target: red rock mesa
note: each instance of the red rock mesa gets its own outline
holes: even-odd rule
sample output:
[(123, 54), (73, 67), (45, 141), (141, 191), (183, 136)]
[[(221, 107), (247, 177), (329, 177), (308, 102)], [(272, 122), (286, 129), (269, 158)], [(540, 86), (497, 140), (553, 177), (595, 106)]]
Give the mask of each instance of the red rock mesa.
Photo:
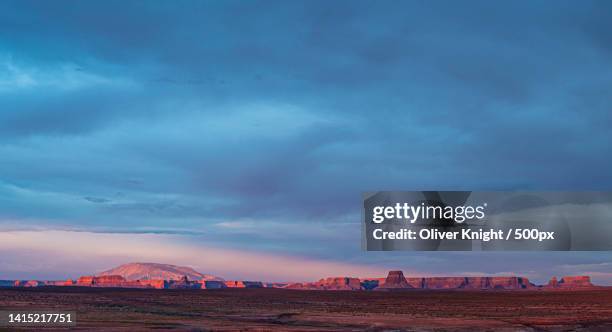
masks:
[(318, 280), (320, 281), (309, 283), (297, 283), (291, 284), (285, 287), (289, 289), (320, 290), (360, 290), (364, 288), (361, 286), (361, 282), (358, 278), (344, 277), (330, 277), (328, 278)]
[[(17, 280), (0, 280), (0, 287), (27, 287), (60, 286), (139, 288), (150, 288), (165, 289), (169, 288), (192, 289), (249, 288), (280, 288), (306, 290), (354, 291), (359, 290), (376, 290), (381, 291), (414, 290), (424, 289), (431, 290), (579, 290), (597, 287), (592, 284), (589, 276), (564, 276), (558, 281), (554, 276), (547, 285), (539, 286), (533, 284), (527, 278), (514, 276), (500, 277), (405, 277), (402, 271), (390, 271), (386, 278), (368, 278), (362, 279), (351, 277), (332, 277), (321, 279), (315, 282), (297, 283), (263, 283), (259, 281), (247, 281), (237, 280), (225, 281), (221, 278), (214, 276), (200, 273), (190, 268), (166, 264), (146, 263), (131, 263), (103, 272), (96, 276), (83, 276), (74, 281), (70, 279), (57, 281)], [(182, 271), (186, 274), (179, 275)]]
[[(292, 289), (319, 290), (355, 290), (359, 289), (385, 291), (417, 289), (440, 290), (485, 290), (489, 289), (498, 290), (507, 290), (552, 289), (550, 285), (544, 286), (537, 286), (530, 282), (527, 278), (514, 276), (500, 277), (405, 277), (402, 271), (390, 271), (386, 278), (368, 278), (359, 280), (361, 287), (357, 287), (357, 278), (338, 277), (322, 279), (317, 282), (309, 283), (294, 283), (283, 288)], [(581, 288), (594, 287), (590, 282), (589, 277), (564, 277), (563, 285), (553, 289), (576, 289)]]
[(578, 289), (591, 288), (595, 286), (592, 284), (589, 276), (563, 276), (560, 281), (557, 281), (556, 277), (551, 278), (546, 288), (553, 289), (565, 290)]

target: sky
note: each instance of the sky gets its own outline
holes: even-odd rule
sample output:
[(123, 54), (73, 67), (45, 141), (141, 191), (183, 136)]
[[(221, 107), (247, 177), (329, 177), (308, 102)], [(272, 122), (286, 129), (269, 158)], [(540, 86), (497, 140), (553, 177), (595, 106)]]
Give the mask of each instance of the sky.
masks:
[(333, 275), (384, 276), (389, 269), (401, 269), (411, 275), (523, 275), (542, 283), (553, 275), (590, 274), (597, 283), (612, 285), (612, 252), (416, 253), (399, 252), (371, 253), (361, 251), (361, 192), (384, 190), (611, 190), (612, 136), (612, 3), (605, 1), (332, 1), (1, 1), (0, 6), (0, 251), (0, 279), (26, 278), (59, 279), (94, 273), (134, 260), (187, 265), (228, 278), (285, 281), (311, 280)]

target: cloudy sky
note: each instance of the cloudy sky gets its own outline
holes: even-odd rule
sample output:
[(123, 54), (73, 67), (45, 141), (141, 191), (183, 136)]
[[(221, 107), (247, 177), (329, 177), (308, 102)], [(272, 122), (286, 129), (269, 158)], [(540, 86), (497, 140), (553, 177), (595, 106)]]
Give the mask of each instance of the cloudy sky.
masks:
[(420, 275), (520, 273), (542, 283), (551, 275), (589, 273), (600, 283), (612, 284), (612, 252), (558, 253), (364, 253), (360, 247), (361, 192), (377, 190), (450, 189), (479, 190), (611, 190), (612, 149), (612, 3), (605, 1), (446, 2), (398, 1), (53, 1), (3, 1), (0, 9), (0, 278), (66, 278), (99, 271), (130, 261), (153, 261), (188, 265), (225, 277), (276, 280), (305, 280), (332, 275), (383, 275), (389, 267)]

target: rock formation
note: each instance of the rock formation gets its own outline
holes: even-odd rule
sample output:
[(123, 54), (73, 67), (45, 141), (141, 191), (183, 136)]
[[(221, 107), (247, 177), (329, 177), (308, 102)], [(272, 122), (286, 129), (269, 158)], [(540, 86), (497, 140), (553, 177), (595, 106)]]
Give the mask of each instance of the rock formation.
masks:
[(122, 276), (118, 275), (109, 275), (107, 276), (102, 276), (98, 277), (92, 276), (84, 276), (80, 277), (77, 281), (78, 286), (103, 287), (123, 287), (126, 280)]
[(366, 290), (371, 290), (376, 288), (380, 286), (378, 285), (383, 283), (380, 280), (376, 279), (363, 279), (365, 280), (361, 280), (361, 287)]
[(589, 276), (564, 276), (559, 283), (562, 287), (593, 287), (594, 285), (592, 284)]
[(182, 276), (184, 277), (178, 280), (170, 280), (168, 281), (167, 288), (176, 289), (192, 289), (201, 288), (201, 283), (198, 281), (192, 281), (186, 276)]
[[(405, 277), (402, 271), (390, 271), (386, 278), (373, 278), (361, 279), (349, 277), (332, 277), (321, 279), (315, 282), (297, 283), (264, 283), (257, 281), (247, 281), (237, 280), (225, 281), (220, 278), (200, 273), (190, 268), (164, 264), (142, 263), (125, 264), (113, 270), (106, 271), (96, 276), (83, 276), (74, 281), (70, 279), (57, 281), (17, 280), (0, 280), (0, 287), (31, 287), (54, 286), (109, 287), (134, 288), (148, 288), (165, 289), (170, 288), (193, 289), (248, 288), (278, 288), (308, 290), (378, 290), (382, 291), (409, 290), (527, 290), (581, 290), (595, 287), (588, 276), (564, 276), (559, 280), (554, 276), (547, 285), (537, 286), (531, 283), (527, 278), (515, 276), (497, 277)], [(180, 271), (186, 273), (179, 276)], [(112, 275), (111, 271), (118, 271)], [(134, 279), (139, 276), (143, 278)]]
[(472, 289), (476, 290), (481, 289), (487, 289), (491, 288), (491, 278), (489, 277), (466, 277), (465, 280), (464, 284), (462, 286), (463, 289)]
[[(110, 275), (106, 276), (97, 277), (93, 276), (81, 276), (74, 285), (78, 286), (95, 287), (107, 287), (130, 288), (156, 288), (160, 289), (164, 288), (168, 288), (168, 282), (163, 280), (127, 280), (119, 275)], [(65, 284), (66, 287), (74, 284)]]
[(564, 289), (568, 290), (573, 289), (581, 289), (595, 287), (592, 283), (589, 276), (564, 276), (558, 282), (556, 277), (551, 278), (551, 279), (545, 288), (550, 289)]
[(330, 277), (332, 278), (321, 279), (318, 283), (320, 286), (327, 290), (361, 290), (361, 283), (358, 278), (344, 277)]
[(262, 284), (266, 288), (287, 288), (285, 287), (289, 285), (289, 283), (275, 282), (274, 282), (266, 282)]
[(497, 289), (527, 289), (535, 287), (530, 283), (528, 279), (523, 277), (490, 277), (490, 288)]
[(424, 278), (412, 277), (410, 277), (406, 278), (406, 280), (407, 284), (413, 288), (420, 289), (424, 288)]
[(226, 284), (222, 281), (208, 280), (203, 280), (205, 281), (200, 281), (200, 288), (205, 289), (216, 289), (227, 288)]
[(408, 283), (402, 271), (389, 271), (388, 275), (383, 284), (378, 286), (377, 290), (403, 289), (412, 288)]
[(152, 288), (161, 289), (168, 288), (168, 281), (164, 280), (137, 280), (135, 281), (127, 281), (130, 283), (134, 283), (142, 287), (147, 288)]
[(81, 276), (81, 277), (77, 279), (77, 281), (76, 285), (81, 286), (92, 286), (94, 283), (94, 276)]
[(231, 288), (262, 288), (264, 287), (262, 282), (256, 281), (225, 281), (225, 283), (226, 287)]
[(75, 281), (71, 279), (67, 279), (68, 280), (45, 281), (45, 285), (48, 286), (71, 286), (75, 284)]
[(94, 284), (103, 285), (111, 285), (120, 284), (128, 280), (119, 275), (103, 275), (105, 276), (94, 277), (93, 280)]
[(311, 283), (296, 283), (288, 285), (283, 288), (292, 289), (317, 290), (359, 290), (363, 289), (361, 285), (361, 281), (357, 278), (347, 277), (328, 277), (330, 278), (320, 279), (319, 281)]
[(425, 289), (456, 289), (465, 288), (467, 283), (466, 278), (462, 277), (433, 277), (429, 278), (423, 278), (424, 280), (423, 284)]
[[(535, 290), (542, 288), (547, 289), (584, 289), (590, 287), (594, 287), (588, 276), (573, 276), (563, 277), (558, 283), (555, 277), (545, 286), (537, 286), (530, 282), (528, 278), (515, 276), (485, 277), (405, 277), (402, 271), (390, 271), (386, 278), (367, 278), (359, 280), (355, 278), (347, 278), (341, 277), (321, 279), (317, 282), (305, 283), (298, 283), (290, 284), (283, 288), (291, 289), (312, 290), (358, 290), (356, 289), (386, 291), (412, 289), (443, 290)], [(359, 281), (360, 287), (357, 286), (357, 281)]]
[(191, 281), (204, 280), (212, 280), (223, 281), (223, 279), (216, 276), (201, 273), (189, 267), (185, 267), (167, 264), (149, 263), (130, 263), (99, 273), (98, 276), (119, 275), (128, 280), (180, 280), (186, 275)]
[(244, 285), (243, 281), (231, 281), (227, 280), (229, 281), (225, 281), (225, 286), (229, 288), (245, 288), (245, 283)]
[(361, 283), (367, 282), (368, 286), (363, 286), (368, 289), (384, 290), (403, 289), (470, 289), (474, 290), (485, 289), (528, 289), (536, 287), (526, 278), (520, 277), (434, 277), (414, 278), (416, 277), (404, 278), (402, 271), (390, 271), (387, 278), (379, 282), (377, 287), (371, 287), (375, 279), (368, 279)]
[(246, 288), (262, 288), (264, 287), (262, 282), (258, 281), (243, 281), (243, 285), (244, 284)]

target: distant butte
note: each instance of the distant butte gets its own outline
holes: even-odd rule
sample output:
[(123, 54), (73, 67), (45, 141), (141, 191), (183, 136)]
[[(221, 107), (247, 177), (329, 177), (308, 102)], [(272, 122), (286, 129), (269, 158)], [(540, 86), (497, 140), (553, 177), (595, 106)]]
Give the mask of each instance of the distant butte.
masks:
[(416, 288), (408, 283), (402, 271), (390, 271), (387, 277), (384, 282), (377, 287), (377, 289), (384, 290), (399, 289)]

